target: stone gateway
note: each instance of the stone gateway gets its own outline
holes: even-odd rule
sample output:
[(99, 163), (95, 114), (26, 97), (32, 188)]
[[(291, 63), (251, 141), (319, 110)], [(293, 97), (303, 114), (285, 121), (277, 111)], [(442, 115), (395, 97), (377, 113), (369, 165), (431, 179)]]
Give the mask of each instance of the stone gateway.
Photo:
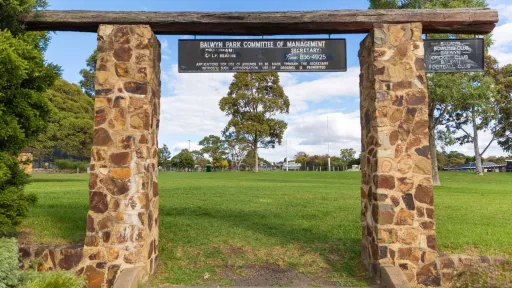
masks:
[[(362, 142), (361, 164), (362, 168), (361, 203), (362, 240), (361, 247), (362, 262), (371, 274), (378, 276), (383, 266), (398, 266), (409, 282), (415, 285), (436, 286), (448, 284), (455, 269), (473, 261), (491, 262), (490, 258), (471, 259), (462, 257), (438, 256), (436, 243), (434, 202), (429, 151), (428, 114), (428, 99), (422, 33), (490, 33), (498, 21), (497, 11), (488, 9), (441, 9), (437, 10), (366, 10), (291, 12), (236, 12), (230, 13), (158, 12), (38, 11), (20, 17), (29, 30), (98, 32), (98, 59), (96, 67), (95, 127), (91, 163), (89, 210), (83, 251), (72, 255), (72, 265), (63, 265), (71, 269), (79, 262), (76, 272), (86, 277), (90, 288), (113, 287), (124, 271), (137, 281), (145, 279), (154, 272), (158, 259), (159, 200), (157, 174), (158, 135), (160, 100), (160, 45), (154, 34), (219, 35), (255, 35), (357, 33), (370, 33), (361, 43), (359, 55), (361, 67), (360, 81)], [(286, 45), (295, 49), (324, 49), (322, 41), (305, 42), (288, 39)], [(243, 41), (230, 43), (234, 47), (244, 46)], [(324, 66), (322, 59), (314, 59), (317, 66)], [(219, 44), (203, 44), (215, 48), (223, 45)], [(260, 45), (269, 45), (270, 41), (259, 41)]]

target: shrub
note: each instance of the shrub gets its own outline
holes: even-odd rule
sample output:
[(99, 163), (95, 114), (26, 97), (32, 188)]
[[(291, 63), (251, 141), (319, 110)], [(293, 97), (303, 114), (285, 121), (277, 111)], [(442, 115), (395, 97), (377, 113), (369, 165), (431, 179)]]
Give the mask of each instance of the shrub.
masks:
[(18, 249), (16, 241), (14, 238), (0, 238), (0, 288), (5, 288), (16, 287), (18, 283)]
[(83, 162), (79, 162), (61, 159), (57, 160), (55, 160), (55, 165), (58, 169), (63, 170), (75, 170), (79, 169), (81, 171), (85, 171), (89, 165), (89, 163)]
[(84, 278), (75, 276), (73, 273), (67, 271), (55, 272), (36, 272), (32, 271), (22, 273), (22, 278), (24, 278), (20, 287), (25, 288), (81, 288), (87, 286)]
[(22, 220), (26, 215), (29, 205), (33, 204), (37, 201), (37, 197), (33, 194), (28, 194), (24, 193), (23, 186), (27, 183), (28, 177), (20, 167), (16, 158), (8, 155), (5, 153), (0, 153), (0, 236), (3, 236), (12, 234), (16, 231), (16, 227), (20, 224)]

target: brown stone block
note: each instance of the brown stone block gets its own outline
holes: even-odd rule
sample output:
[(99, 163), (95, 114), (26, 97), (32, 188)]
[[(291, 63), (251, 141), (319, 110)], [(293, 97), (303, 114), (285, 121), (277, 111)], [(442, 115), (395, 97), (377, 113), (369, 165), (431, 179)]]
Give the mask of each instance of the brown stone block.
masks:
[(414, 124), (412, 133), (416, 136), (420, 136), (426, 137), (428, 134), (428, 120), (416, 120)]
[(115, 196), (118, 196), (126, 194), (129, 191), (130, 187), (129, 182), (128, 182), (124, 180), (111, 177), (107, 176), (100, 180), (100, 182), (106, 189), (109, 193)]
[(399, 136), (399, 132), (396, 130), (395, 130), (391, 132), (389, 138), (390, 145), (394, 145), (398, 142)]
[(106, 158), (106, 150), (101, 148), (93, 147), (92, 150), (92, 157), (94, 161), (99, 162), (104, 161)]
[(412, 106), (425, 105), (427, 100), (427, 95), (425, 90), (416, 90), (412, 92), (408, 92), (406, 95), (406, 103), (408, 106)]
[(436, 236), (434, 235), (427, 235), (427, 247), (433, 250), (437, 250), (437, 245)]
[(107, 248), (107, 258), (108, 262), (112, 262), (116, 261), (119, 257), (120, 252), (119, 248)]
[(426, 230), (433, 230), (435, 226), (435, 225), (433, 221), (424, 221), (420, 223), (420, 227)]
[(427, 218), (428, 218), (433, 220), (434, 218), (434, 209), (432, 208), (426, 208), (426, 212)]
[(419, 137), (411, 137), (407, 142), (406, 148), (406, 152), (409, 152), (413, 149), (421, 145), (421, 138)]
[(411, 129), (409, 125), (404, 122), (400, 122), (398, 126), (398, 130), (400, 135), (400, 140), (405, 143), (406, 143), (409, 137)]
[(395, 188), (395, 177), (391, 175), (388, 175), (382, 174), (380, 175), (376, 175), (374, 178), (374, 183), (376, 184), (377, 188), (386, 189), (387, 189), (391, 190)]
[(416, 213), (418, 218), (423, 218), (425, 216), (424, 209), (421, 207), (416, 207)]
[(139, 141), (138, 143), (141, 144), (148, 144), (148, 140), (146, 136), (146, 134), (145, 136), (144, 134), (140, 136)]
[(405, 32), (401, 25), (389, 25), (388, 28), (387, 38), (390, 44), (394, 46), (398, 45), (404, 41)]
[(391, 108), (391, 110), (390, 114), (389, 119), (391, 123), (396, 123), (401, 120), (403, 119), (404, 112), (403, 108)]
[(97, 173), (93, 173), (93, 171), (90, 175), (89, 188), (90, 191), (96, 190), (98, 182), (98, 177)]
[(113, 56), (116, 61), (123, 62), (130, 62), (130, 61), (132, 57), (132, 51), (131, 47), (127, 45), (124, 45), (114, 49)]
[(112, 176), (115, 178), (123, 179), (127, 179), (131, 178), (131, 169), (129, 168), (113, 168), (112, 171)]
[[(102, 96), (106, 96), (110, 95), (113, 91), (113, 89), (111, 88), (106, 88), (98, 89), (98, 87), (96, 87), (95, 92), (95, 97)], [(111, 100), (109, 98), (109, 104)]]
[(399, 242), (403, 244), (410, 245), (414, 245), (418, 243), (419, 237), (419, 231), (416, 229), (405, 229), (407, 230), (403, 230), (399, 235)]
[(394, 58), (397, 60), (401, 60), (405, 59), (409, 55), (410, 49), (410, 42), (408, 41), (402, 41), (395, 50), (393, 57)]
[(118, 143), (121, 148), (125, 150), (128, 150), (133, 148), (135, 143), (134, 144), (135, 137), (130, 135), (128, 136), (123, 136), (119, 138)]
[(92, 265), (87, 265), (89, 266), (86, 266), (84, 271), (83, 274), (87, 280), (88, 286), (88, 288), (101, 288), (104, 281), (105, 273), (104, 271), (98, 269)]
[(143, 95), (147, 95), (148, 91), (148, 87), (147, 83), (142, 82), (130, 81), (129, 81), (124, 83), (124, 87), (125, 91), (132, 94)]
[(398, 238), (398, 234), (396, 229), (379, 229), (378, 232), (378, 243), (381, 244), (391, 244), (396, 243)]
[(124, 96), (116, 96), (114, 99), (113, 108), (124, 108), (126, 105), (126, 100)]
[(418, 185), (415, 190), (414, 197), (418, 202), (426, 204), (432, 206), (433, 204), (433, 191), (432, 186)]
[(150, 116), (148, 112), (142, 112), (131, 116), (130, 121), (130, 127), (134, 129), (140, 130), (144, 130), (149, 131), (150, 129)]
[(391, 171), (393, 166), (393, 162), (389, 159), (384, 159), (380, 161), (379, 162), (379, 167), (378, 172), (383, 173), (387, 173)]
[(118, 108), (114, 109), (113, 119), (116, 124), (120, 127), (124, 127), (126, 124), (126, 115), (127, 113), (125, 108)]
[(397, 187), (399, 192), (405, 193), (411, 191), (413, 186), (414, 186), (414, 181), (409, 177), (397, 177)]
[(108, 115), (108, 111), (106, 107), (97, 109), (96, 108), (94, 120), (94, 125), (97, 127), (103, 125), (107, 120)]
[(110, 159), (111, 163), (117, 166), (126, 166), (130, 164), (132, 158), (130, 152), (121, 152), (117, 153), (113, 153), (110, 155)]
[(415, 165), (413, 169), (413, 172), (417, 174), (424, 175), (431, 175), (431, 162), (429, 159), (421, 157), (415, 159)]
[(380, 204), (375, 203), (372, 207), (372, 214), (374, 222), (381, 225), (386, 225), (393, 224), (394, 214), (395, 216), (394, 208), (393, 206), (389, 204), (379, 203)]
[(393, 202), (394, 207), (398, 207), (400, 205), (400, 201), (399, 198), (395, 197), (396, 196), (392, 196), (390, 197), (392, 204)]
[(424, 265), (417, 271), (416, 276), (418, 283), (419, 284), (427, 286), (439, 287), (441, 284), (441, 277), (436, 264), (435, 262), (433, 262)]
[(111, 229), (115, 224), (115, 218), (109, 215), (98, 221), (97, 223), (99, 231), (102, 231)]
[[(424, 59), (422, 58), (416, 58), (414, 63), (415, 65), (416, 72), (417, 71), (425, 71), (426, 66), (425, 65)], [(422, 84), (424, 84), (423, 82)]]
[(81, 249), (65, 249), (61, 250), (61, 257), (58, 263), (59, 268), (66, 271), (69, 271), (77, 267), (82, 259), (83, 255), (83, 250)]
[(131, 27), (127, 26), (119, 26), (114, 29), (114, 35), (113, 39), (116, 44), (126, 45), (131, 43)]
[(102, 235), (102, 239), (104, 244), (108, 244), (110, 241), (111, 236), (111, 232), (107, 231), (105, 231), (101, 233)]
[(85, 238), (84, 245), (90, 247), (98, 247), (99, 245), (99, 239), (95, 236), (86, 236)]
[(89, 210), (90, 210), (97, 213), (104, 213), (108, 210), (108, 206), (107, 197), (105, 193), (92, 191), (90, 193), (90, 197)]
[(97, 128), (94, 130), (94, 134), (93, 145), (96, 146), (107, 146), (111, 144), (112, 143), (112, 139), (109, 133), (106, 129), (102, 128)]
[(131, 75), (130, 67), (129, 63), (116, 63), (115, 66), (116, 75), (119, 77), (130, 77)]
[(394, 225), (412, 225), (414, 218), (414, 213), (409, 211), (405, 209), (401, 209), (397, 214)]
[(89, 232), (93, 232), (95, 231), (94, 222), (94, 218), (92, 217), (88, 214), (87, 219), (87, 231)]
[(421, 252), (419, 248), (414, 248), (408, 247), (406, 248), (398, 248), (398, 252), (397, 259), (400, 260), (406, 260), (411, 262), (415, 264), (419, 264)]
[(414, 202), (413, 195), (409, 193), (405, 194), (403, 194), (402, 197), (403, 202), (407, 209), (413, 211), (415, 210), (415, 204)]

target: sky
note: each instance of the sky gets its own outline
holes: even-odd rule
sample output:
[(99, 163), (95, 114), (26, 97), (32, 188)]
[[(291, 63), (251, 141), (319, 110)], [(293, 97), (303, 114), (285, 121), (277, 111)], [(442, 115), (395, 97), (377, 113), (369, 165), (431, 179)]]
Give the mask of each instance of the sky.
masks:
[[(359, 61), (357, 55), (360, 41), (366, 36), (362, 34), (348, 35), (334, 35), (330, 38), (345, 38), (347, 42), (347, 72), (325, 73), (280, 73), (281, 83), (291, 102), (290, 113), (280, 117), (289, 123), (282, 144), (274, 149), (261, 150), (259, 155), (270, 161), (281, 161), (286, 157), (292, 158), (296, 153), (301, 151), (311, 154), (327, 154), (338, 157), (341, 148), (352, 148), (360, 153), (359, 86)], [(210, 74), (181, 74), (177, 72), (178, 39), (192, 39), (193, 35), (159, 36), (162, 48), (161, 78), (162, 82), (161, 119), (159, 135), (159, 146), (166, 144), (174, 155), (184, 148), (189, 148), (189, 139), (191, 150), (200, 149), (198, 143), (203, 137), (212, 134), (219, 135), (229, 119), (219, 110), (218, 101), (227, 94), (233, 75), (228, 73)], [(365, 0), (303, 0), (261, 0), (257, 1), (223, 0), (144, 0), (51, 0), (49, 9), (60, 10), (153, 11), (285, 11), (351, 9), (367, 9), (369, 3)], [(47, 61), (60, 65), (63, 69), (63, 79), (77, 84), (81, 78), (78, 71), (85, 67), (85, 61), (97, 46), (96, 33), (57, 32), (52, 34), (52, 41), (46, 53)], [(494, 44), (490, 51), (497, 58), (501, 65), (512, 64), (512, 0), (489, 0), (490, 7), (498, 10), (500, 21), (493, 33)], [(483, 157), (506, 155), (497, 144), (493, 143)], [(474, 155), (472, 145), (447, 147), (448, 151), (455, 150), (468, 155)], [(480, 132), (480, 147), (486, 147), (491, 138), (490, 133)], [(324, 38), (330, 35), (309, 35), (302, 37)], [(197, 39), (216, 38), (197, 35)], [(291, 36), (273, 36), (268, 38), (286, 38)]]

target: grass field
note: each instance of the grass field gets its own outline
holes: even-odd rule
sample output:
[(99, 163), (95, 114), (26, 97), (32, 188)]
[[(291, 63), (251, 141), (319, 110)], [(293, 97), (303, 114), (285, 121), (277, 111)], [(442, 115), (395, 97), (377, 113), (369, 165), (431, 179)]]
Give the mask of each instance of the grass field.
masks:
[[(313, 286), (327, 279), (338, 285), (355, 286), (366, 284), (365, 274), (359, 267), (361, 234), (360, 230), (360, 174), (353, 172), (328, 172), (198, 173), (162, 172), (159, 177), (160, 197), (160, 264), (151, 284), (203, 285), (208, 284), (231, 285), (236, 275), (243, 276), (259, 265), (291, 269), (308, 275)], [(468, 173), (444, 172), (441, 176), (443, 186), (435, 189), (435, 202), (439, 252), (499, 255), (512, 259), (512, 173), (487, 173), (483, 178)], [(49, 244), (71, 244), (83, 241), (85, 230), (85, 220), (88, 207), (88, 175), (35, 175), (26, 189), (39, 195), (39, 203), (32, 208), (23, 226), (24, 241)]]

